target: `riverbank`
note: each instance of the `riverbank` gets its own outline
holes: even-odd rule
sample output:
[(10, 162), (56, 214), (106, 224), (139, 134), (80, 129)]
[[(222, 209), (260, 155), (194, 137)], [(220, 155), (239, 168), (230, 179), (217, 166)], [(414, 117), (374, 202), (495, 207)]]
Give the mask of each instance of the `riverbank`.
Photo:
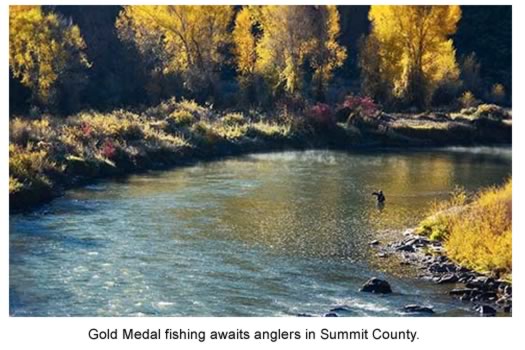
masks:
[(299, 115), (284, 112), (273, 115), (262, 115), (254, 112), (244, 113), (230, 113), (218, 112), (193, 102), (169, 100), (153, 108), (135, 112), (120, 110), (104, 114), (89, 111), (63, 119), (44, 116), (33, 120), (17, 118), (10, 121), (10, 207), (12, 211), (26, 210), (62, 194), (66, 189), (88, 183), (99, 178), (126, 175), (135, 172), (181, 165), (198, 160), (212, 159), (230, 155), (273, 150), (322, 148), (348, 150), (359, 148), (399, 147), (424, 147), (466, 145), (511, 144), (512, 117), (510, 112), (494, 105), (484, 105), (458, 113), (390, 114), (376, 111), (373, 115), (357, 109), (342, 108), (333, 112), (325, 108), (314, 108)]
[(430, 214), (417, 228), (404, 233), (405, 239), (388, 244), (383, 250), (398, 253), (402, 260), (401, 264), (416, 265), (422, 272), (420, 277), (437, 283), (450, 285), (449, 295), (473, 303), (473, 307), (483, 315), (494, 315), (498, 312), (512, 313), (512, 182), (510, 178), (503, 186), (484, 189), (475, 195), (470, 201), (463, 191), (456, 192), (449, 201), (435, 204)]

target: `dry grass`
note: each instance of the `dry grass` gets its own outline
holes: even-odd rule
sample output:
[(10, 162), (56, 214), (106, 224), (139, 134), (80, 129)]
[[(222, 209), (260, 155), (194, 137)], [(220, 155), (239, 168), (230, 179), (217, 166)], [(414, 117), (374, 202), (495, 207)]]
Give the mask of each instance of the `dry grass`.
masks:
[[(181, 155), (187, 150), (204, 144), (213, 145), (220, 142), (233, 143), (260, 137), (267, 139), (286, 137), (290, 132), (290, 126), (259, 122), (253, 123), (241, 113), (231, 113), (221, 116), (208, 107), (199, 105), (193, 101), (171, 99), (141, 113), (119, 110), (104, 114), (93, 111), (86, 111), (64, 119), (53, 118), (46, 116), (36, 119), (13, 118), (10, 122), (10, 194), (52, 187), (60, 180), (65, 181), (76, 176), (92, 177), (97, 176), (109, 165), (113, 168), (128, 171), (140, 162), (147, 162), (153, 157), (169, 154), (174, 156)], [(250, 136), (248, 131), (254, 131)]]
[(419, 233), (428, 235), (430, 238), (443, 240), (445, 248), (449, 257), (462, 265), (480, 272), (501, 275), (507, 278), (511, 278), (512, 270), (512, 182), (510, 178), (502, 187), (492, 187), (482, 190), (468, 203), (463, 192), (457, 192), (449, 202), (435, 205), (432, 210), (433, 214), (426, 219), (422, 221), (418, 229)]

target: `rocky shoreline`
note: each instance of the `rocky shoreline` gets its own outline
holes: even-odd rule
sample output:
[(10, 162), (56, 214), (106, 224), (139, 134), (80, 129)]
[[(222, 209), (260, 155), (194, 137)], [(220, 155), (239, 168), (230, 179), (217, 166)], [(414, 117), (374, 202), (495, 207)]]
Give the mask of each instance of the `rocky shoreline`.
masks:
[(497, 276), (487, 276), (458, 265), (447, 257), (440, 241), (433, 241), (424, 236), (417, 235), (413, 230), (407, 230), (404, 234), (404, 239), (382, 245), (377, 241), (370, 242), (372, 246), (376, 247), (380, 256), (395, 254), (401, 259), (400, 263), (406, 265), (413, 265), (421, 271), (418, 277), (434, 282), (432, 283), (450, 285), (449, 295), (460, 300), (471, 303), (473, 309), (483, 316), (494, 316), (498, 314), (504, 314), (508, 315), (512, 313), (512, 284), (501, 279)]

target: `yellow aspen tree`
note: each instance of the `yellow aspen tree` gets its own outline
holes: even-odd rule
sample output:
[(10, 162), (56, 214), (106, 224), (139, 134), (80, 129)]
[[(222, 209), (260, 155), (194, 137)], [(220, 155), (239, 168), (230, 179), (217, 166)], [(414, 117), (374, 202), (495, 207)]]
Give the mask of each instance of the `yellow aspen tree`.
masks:
[[(410, 102), (419, 107), (427, 105), (439, 82), (445, 79), (458, 79), (459, 71), (455, 55), (455, 51), (451, 37), (457, 31), (457, 24), (461, 17), (461, 11), (459, 6), (418, 6), (373, 5), (369, 13), (369, 18), (372, 23), (372, 30), (368, 40), (373, 40), (378, 49), (371, 54), (377, 55), (377, 59), (370, 59), (378, 62), (380, 74), (385, 83), (392, 86), (392, 95)], [(366, 65), (366, 56), (361, 59), (362, 67)]]
[[(346, 58), (346, 50), (337, 43), (337, 38), (339, 34), (339, 16), (335, 6), (251, 6), (246, 11), (251, 13), (252, 26), (255, 22), (260, 33), (256, 39), (247, 29), (243, 29), (243, 35), (251, 38), (242, 43), (246, 49), (243, 54), (249, 53), (255, 43), (255, 73), (264, 77), (274, 91), (281, 89), (292, 95), (297, 94), (304, 86), (305, 75), (304, 66), (306, 62), (314, 72), (313, 79), (319, 90), (324, 90), (332, 76), (334, 69), (341, 66)], [(237, 62), (245, 67), (246, 58), (251, 56), (237, 56)], [(240, 32), (244, 20), (241, 16), (237, 24)], [(248, 48), (245, 43), (252, 46)], [(252, 60), (248, 63), (254, 64)]]
[(33, 102), (47, 104), (54, 93), (53, 89), (60, 78), (67, 78), (68, 69), (73, 66), (89, 67), (90, 65), (84, 52), (86, 46), (79, 30), (78, 26), (52, 12), (45, 13), (40, 6), (10, 6), (9, 19), (9, 66), (14, 77), (20, 79), (21, 83), (32, 90)]
[(318, 99), (324, 99), (324, 93), (328, 83), (332, 79), (334, 70), (342, 66), (347, 56), (346, 49), (340, 45), (337, 41), (340, 31), (339, 14), (335, 5), (328, 6), (318, 6), (319, 14), (317, 17), (317, 32), (315, 36), (315, 45), (312, 49), (311, 56), (311, 65), (314, 70), (314, 74), (313, 81), (316, 87)]
[(235, 46), (234, 52), (235, 54), (238, 73), (242, 76), (250, 75), (254, 73), (257, 56), (256, 49), (256, 40), (252, 32), (253, 32), (254, 21), (252, 17), (252, 12), (249, 7), (243, 7), (238, 13), (236, 17), (234, 30), (233, 31), (233, 39)]
[(216, 71), (225, 60), (220, 50), (231, 41), (231, 33), (229, 27), (233, 14), (233, 6), (198, 6), (178, 5), (158, 6), (148, 5), (146, 6), (126, 6), (117, 19), (116, 26), (121, 39), (132, 42), (149, 62), (155, 62), (164, 74), (173, 73), (180, 74), (183, 78), (185, 86), (190, 90), (208, 89), (213, 84)]

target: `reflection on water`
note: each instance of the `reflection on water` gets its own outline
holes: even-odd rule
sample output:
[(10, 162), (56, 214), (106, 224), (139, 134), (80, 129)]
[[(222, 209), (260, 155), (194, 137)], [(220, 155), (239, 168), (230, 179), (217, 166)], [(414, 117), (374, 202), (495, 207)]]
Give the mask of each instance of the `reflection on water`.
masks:
[[(334, 305), (347, 305), (351, 315), (398, 315), (400, 306), (410, 303), (430, 303), (443, 315), (468, 315), (468, 306), (449, 299), (441, 288), (414, 279), (413, 272), (391, 265), (392, 261), (376, 258), (367, 243), (372, 239), (391, 240), (421, 219), (432, 201), (445, 198), (457, 185), (471, 191), (483, 186), (501, 183), (511, 172), (511, 150), (482, 148), (474, 151), (462, 149), (438, 150), (421, 152), (343, 153), (328, 151), (289, 152), (252, 155), (192, 166), (171, 171), (134, 176), (123, 182), (104, 182), (73, 191), (34, 213), (12, 216), (10, 222), (10, 312), (14, 315), (291, 315), (301, 313), (321, 314)], [(399, 294), (385, 298), (356, 293), (360, 284), (370, 276), (384, 274)], [(383, 209), (377, 206), (371, 192), (382, 188), (387, 198)]]

